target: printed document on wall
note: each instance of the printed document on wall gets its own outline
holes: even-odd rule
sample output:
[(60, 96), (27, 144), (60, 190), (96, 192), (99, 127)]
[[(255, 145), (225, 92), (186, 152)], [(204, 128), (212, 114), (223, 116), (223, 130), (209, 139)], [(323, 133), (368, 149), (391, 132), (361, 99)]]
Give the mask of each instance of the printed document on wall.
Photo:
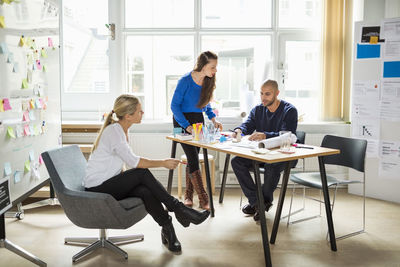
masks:
[(384, 57), (387, 61), (388, 59), (395, 60), (399, 60), (400, 56), (400, 40), (387, 40), (384, 45)]
[(400, 40), (400, 18), (392, 18), (390, 19), (386, 19), (382, 20), (381, 25), (380, 39), (381, 38), (387, 40)]
[(379, 171), (379, 175), (380, 177), (389, 178), (399, 178), (400, 168), (400, 142), (396, 141), (384, 140), (381, 141), (380, 152), (380, 158), (381, 156)]
[(381, 119), (392, 121), (400, 121), (400, 102), (399, 102), (395, 100), (382, 100), (380, 106), (380, 115)]

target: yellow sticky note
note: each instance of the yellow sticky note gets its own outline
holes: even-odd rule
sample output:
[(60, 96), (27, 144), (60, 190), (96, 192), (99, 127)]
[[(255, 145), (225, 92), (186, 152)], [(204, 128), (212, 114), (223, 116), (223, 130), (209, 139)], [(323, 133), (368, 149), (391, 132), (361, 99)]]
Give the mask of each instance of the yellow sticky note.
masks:
[(5, 23), (5, 19), (4, 16), (0, 16), (0, 28), (5, 28), (6, 27)]
[(30, 161), (28, 160), (26, 161), (25, 162), (24, 167), (24, 171), (25, 173), (29, 172), (31, 168), (30, 165)]
[(19, 42), (19, 46), (22, 47), (25, 45), (25, 39), (23, 34), (20, 38)]
[(0, 112), (4, 112), (5, 111), (4, 108), (3, 101), (4, 100), (0, 99)]
[(14, 129), (10, 126), (8, 126), (7, 131), (7, 136), (10, 138), (15, 138), (15, 136)]
[(28, 87), (28, 82), (26, 78), (22, 80), (22, 84), (21, 88), (23, 89), (27, 89)]
[(46, 58), (47, 58), (47, 54), (45, 49), (43, 47), (41, 50), (41, 57)]
[(370, 43), (373, 44), (377, 44), (378, 42), (378, 36), (370, 36)]
[(29, 103), (30, 103), (30, 109), (35, 109), (35, 103), (33, 99), (31, 99)]

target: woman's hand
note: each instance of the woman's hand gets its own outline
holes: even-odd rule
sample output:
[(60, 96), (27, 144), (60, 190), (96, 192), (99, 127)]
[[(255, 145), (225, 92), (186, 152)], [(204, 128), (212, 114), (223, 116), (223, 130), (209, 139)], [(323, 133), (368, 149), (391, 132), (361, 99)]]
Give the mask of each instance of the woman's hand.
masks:
[(220, 130), (221, 132), (223, 128), (223, 127), (221, 123), (216, 120), (213, 120), (213, 123), (215, 128)]
[(164, 160), (164, 166), (162, 166), (168, 169), (175, 169), (178, 165), (180, 161), (180, 160), (172, 158), (169, 158)]
[(191, 134), (192, 134), (193, 129), (192, 125), (189, 125), (186, 129), (187, 132)]

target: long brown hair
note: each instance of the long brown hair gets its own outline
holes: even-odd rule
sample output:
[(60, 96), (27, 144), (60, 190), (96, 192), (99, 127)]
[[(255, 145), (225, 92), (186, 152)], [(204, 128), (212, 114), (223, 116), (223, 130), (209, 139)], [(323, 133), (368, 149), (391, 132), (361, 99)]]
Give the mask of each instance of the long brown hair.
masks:
[(133, 95), (127, 94), (122, 94), (115, 100), (113, 110), (108, 114), (100, 131), (94, 143), (92, 150), (92, 152), (97, 148), (100, 138), (105, 128), (109, 125), (118, 122), (118, 121), (123, 119), (123, 117), (127, 114), (132, 114), (136, 111), (137, 107), (140, 102), (138, 98)]
[[(206, 76), (203, 81), (202, 88), (199, 101), (198, 100), (197, 106), (198, 108), (202, 108), (206, 106), (210, 101), (212, 97), (215, 87), (216, 75), (214, 75), (214, 76), (210, 78), (211, 77)], [(217, 60), (218, 56), (214, 53), (210, 51), (205, 51), (198, 56), (196, 64), (194, 71), (199, 72), (203, 69), (204, 66), (210, 62), (210, 60)]]

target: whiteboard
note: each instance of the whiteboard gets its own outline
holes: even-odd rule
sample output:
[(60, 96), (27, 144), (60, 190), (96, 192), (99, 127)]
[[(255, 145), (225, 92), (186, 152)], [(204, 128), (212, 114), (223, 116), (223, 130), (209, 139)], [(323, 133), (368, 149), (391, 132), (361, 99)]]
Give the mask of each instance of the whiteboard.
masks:
[[(40, 159), (40, 153), (61, 146), (60, 78), (59, 19), (60, 1), (52, 0), (21, 0), (17, 2), (3, 3), (0, 7), (0, 14), (4, 19), (5, 28), (0, 28), (0, 99), (3, 105), (3, 112), (0, 105), (0, 164), (2, 171), (0, 178), (6, 177), (10, 178), (10, 197), (13, 202), (49, 179), (44, 163)], [(6, 102), (10, 104), (11, 109), (5, 108)]]

